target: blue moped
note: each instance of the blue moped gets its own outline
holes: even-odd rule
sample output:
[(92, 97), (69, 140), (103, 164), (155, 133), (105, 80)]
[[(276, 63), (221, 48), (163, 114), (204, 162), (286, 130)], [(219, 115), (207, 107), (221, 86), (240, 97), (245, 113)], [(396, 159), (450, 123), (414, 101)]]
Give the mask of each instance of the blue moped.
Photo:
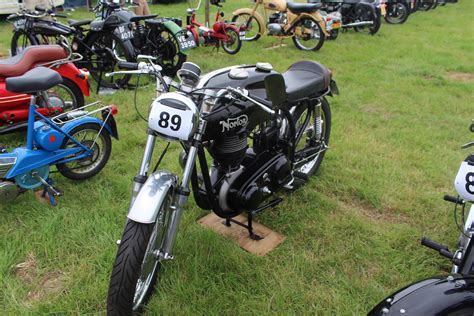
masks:
[[(111, 136), (118, 139), (116, 124), (113, 116), (117, 111), (115, 106), (101, 106), (101, 102), (96, 102), (52, 118), (47, 118), (36, 111), (36, 97), (56, 85), (62, 82), (61, 76), (56, 72), (44, 67), (37, 67), (18, 77), (13, 77), (6, 79), (6, 89), (12, 92), (32, 94), (29, 111), (26, 147), (19, 147), (10, 152), (0, 145), (0, 204), (5, 204), (16, 198), (21, 193), (35, 188), (43, 187), (42, 197), (47, 197), (52, 205), (56, 205), (56, 197), (62, 195), (61, 191), (53, 186), (53, 182), (49, 177), (51, 165), (55, 165), (58, 171), (66, 177), (75, 180), (84, 180), (96, 175), (105, 165), (109, 159), (112, 147)], [(91, 115), (101, 113), (102, 120)]]

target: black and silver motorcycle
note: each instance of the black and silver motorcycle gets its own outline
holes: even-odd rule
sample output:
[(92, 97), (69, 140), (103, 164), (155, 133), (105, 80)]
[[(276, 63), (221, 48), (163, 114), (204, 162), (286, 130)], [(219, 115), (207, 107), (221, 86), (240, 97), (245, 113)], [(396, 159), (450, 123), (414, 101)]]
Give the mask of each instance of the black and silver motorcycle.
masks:
[[(390, 295), (370, 311), (368, 316), (384, 315), (474, 315), (474, 246), (471, 239), (474, 233), (474, 154), (469, 154), (467, 158), (462, 162), (454, 182), (458, 196), (445, 195), (444, 200), (454, 204), (454, 218), (460, 234), (457, 244), (457, 249), (453, 254), (447, 246), (423, 237), (420, 244), (436, 251), (442, 256), (448, 258), (453, 264), (450, 275), (432, 277), (412, 284)], [(474, 146), (474, 142), (462, 145), (462, 149)], [(474, 122), (470, 126), (470, 131), (474, 133)], [(467, 216), (465, 211), (468, 206), (469, 210)]]
[[(328, 148), (331, 126), (331, 112), (326, 97), (339, 92), (330, 71), (321, 64), (310, 61), (301, 61), (294, 64), (283, 74), (278, 73), (267, 63), (229, 67), (200, 76), (200, 68), (195, 64), (186, 62), (178, 72), (180, 83), (172, 82), (170, 78), (162, 78), (158, 67), (149, 62), (130, 66), (137, 69), (118, 73), (139, 74), (150, 74), (157, 77), (157, 91), (162, 92), (152, 103), (148, 121), (147, 141), (139, 171), (133, 181), (133, 191), (126, 224), (118, 249), (110, 281), (107, 306), (110, 315), (127, 314), (140, 309), (148, 300), (158, 279), (162, 265), (174, 258), (173, 246), (177, 235), (180, 219), (192, 190), (195, 201), (200, 208), (211, 210), (224, 219), (227, 226), (237, 224), (232, 218), (243, 212), (248, 214), (248, 223), (242, 224), (248, 231), (249, 237), (255, 240), (262, 239), (252, 230), (253, 217), (258, 213), (283, 201), (276, 195), (282, 190), (293, 190), (310, 178), (319, 167)], [(157, 137), (169, 142), (179, 142), (184, 148), (179, 158), (184, 173), (179, 180), (177, 175), (158, 168), (168, 148), (167, 145), (152, 169), (152, 157)], [(176, 92), (167, 92), (170, 87), (176, 88)]]
[(385, 3), (386, 8), (385, 21), (390, 24), (402, 24), (406, 22), (411, 12), (410, 4), (410, 0), (386, 0)]
[[(382, 15), (381, 8), (382, 4), (381, 0), (344, 0), (340, 1), (330, 0), (323, 0), (323, 10), (329, 13), (337, 11), (341, 13), (342, 17), (342, 27), (344, 31), (353, 27), (354, 31), (367, 33), (373, 35), (377, 33), (381, 26), (381, 19)], [(315, 0), (309, 0), (309, 2), (313, 2)]]

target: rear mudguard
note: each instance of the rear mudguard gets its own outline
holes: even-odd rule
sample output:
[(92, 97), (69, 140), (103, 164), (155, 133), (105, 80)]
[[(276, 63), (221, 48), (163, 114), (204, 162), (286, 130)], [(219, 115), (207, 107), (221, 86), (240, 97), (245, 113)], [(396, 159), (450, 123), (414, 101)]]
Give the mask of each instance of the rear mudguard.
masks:
[(356, 4), (355, 5), (354, 9), (355, 11), (364, 10), (371, 11), (373, 16), (373, 17), (377, 17), (378, 13), (377, 10), (378, 12), (377, 7), (372, 3), (360, 2)]
[(262, 16), (257, 12), (250, 8), (242, 8), (233, 12), (233, 17), (240, 14), (247, 14), (252, 16), (253, 14), (253, 17), (261, 27), (260, 29), (260, 33), (258, 34), (262, 35), (265, 33), (266, 29), (266, 24)]
[(171, 20), (167, 20), (163, 22), (164, 27), (172, 34), (179, 46), (179, 49), (180, 53), (187, 54), (188, 49), (190, 48), (183, 47), (181, 41), (180, 42), (180, 37), (186, 35), (185, 31), (181, 27)]
[(298, 21), (302, 18), (305, 17), (313, 19), (315, 22), (319, 24), (323, 32), (326, 36), (330, 36), (329, 35), (326, 29), (326, 24), (324, 19), (318, 11), (315, 12), (310, 14), (308, 13), (302, 13), (298, 15), (298, 16), (293, 22), (290, 28), (291, 30), (296, 23)]
[(87, 80), (81, 72), (74, 64), (70, 63), (65, 63), (51, 69), (53, 69), (59, 73), (62, 77), (67, 78), (75, 83), (79, 88), (84, 96), (90, 96), (90, 92), (89, 87)]
[(455, 274), (447, 276), (429, 278), (410, 285), (396, 292), (385, 299), (369, 312), (367, 316), (386, 315), (420, 316), (421, 315), (474, 315), (474, 276), (470, 275), (465, 275)]
[(147, 224), (154, 223), (157, 215), (166, 196), (170, 190), (174, 190), (177, 186), (178, 181), (177, 176), (169, 172), (161, 170), (156, 172), (149, 176), (145, 183), (144, 183), (130, 208), (129, 212), (127, 216), (130, 220), (141, 223)]
[[(91, 117), (87, 116), (76, 120), (68, 122), (61, 128), (65, 133), (69, 133), (75, 128), (80, 125), (91, 123), (94, 124), (103, 125), (104, 123), (103, 121), (95, 117)], [(117, 130), (112, 129), (108, 124), (105, 124), (104, 127), (110, 134), (114, 138), (118, 139), (118, 135), (116, 131)]]

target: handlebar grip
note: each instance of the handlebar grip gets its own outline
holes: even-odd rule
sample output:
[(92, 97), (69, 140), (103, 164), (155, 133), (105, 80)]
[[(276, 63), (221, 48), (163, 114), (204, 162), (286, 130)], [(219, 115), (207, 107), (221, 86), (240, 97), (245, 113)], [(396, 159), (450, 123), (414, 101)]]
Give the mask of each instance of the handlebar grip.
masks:
[(121, 69), (132, 70), (137, 70), (138, 68), (138, 63), (133, 62), (129, 62), (121, 61), (118, 63), (118, 67)]
[(46, 9), (39, 5), (37, 5), (33, 8), (37, 11), (42, 12), (46, 12)]
[(424, 236), (421, 240), (421, 243), (422, 245), (435, 250), (439, 252), (442, 250), (449, 251), (447, 246), (442, 245), (435, 242), (425, 237)]
[(446, 201), (453, 203), (462, 205), (463, 203), (464, 205), (464, 201), (461, 199), (460, 198), (448, 195), (445, 195), (443, 199)]
[(67, 15), (63, 14), (56, 14), (58, 13), (54, 14), (55, 17), (65, 18), (69, 17)]

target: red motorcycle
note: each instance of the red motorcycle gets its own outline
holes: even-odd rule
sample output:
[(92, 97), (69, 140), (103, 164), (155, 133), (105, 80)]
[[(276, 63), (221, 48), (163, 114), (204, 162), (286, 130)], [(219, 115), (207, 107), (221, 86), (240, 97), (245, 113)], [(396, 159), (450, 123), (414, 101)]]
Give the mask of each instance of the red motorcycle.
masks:
[(199, 8), (201, 4), (201, 0), (200, 0), (196, 9), (187, 9), (187, 31), (191, 33), (196, 43), (196, 46), (202, 45), (207, 46), (214, 46), (218, 48), (221, 46), (227, 54), (235, 54), (239, 52), (242, 44), (241, 35), (245, 35), (243, 27), (238, 27), (232, 23), (226, 22), (223, 20), (224, 14), (221, 10), (222, 6), (219, 4), (224, 0), (211, 0), (210, 3), (218, 7), (214, 24), (213, 24), (212, 29), (206, 27), (197, 21), (196, 12)]
[(73, 54), (66, 49), (58, 45), (41, 45), (28, 47), (14, 57), (0, 60), (0, 135), (15, 132), (25, 129), (27, 125), (28, 112), (31, 95), (18, 93), (13, 93), (6, 90), (5, 83), (6, 78), (11, 77), (19, 76), (31, 69), (38, 66), (48, 67), (59, 73), (63, 79), (62, 83), (44, 92), (41, 98), (38, 99), (38, 112), (45, 116), (53, 116), (66, 110), (84, 106), (84, 96), (90, 96), (87, 80), (89, 74), (87, 71), (78, 69), (73, 63)]

